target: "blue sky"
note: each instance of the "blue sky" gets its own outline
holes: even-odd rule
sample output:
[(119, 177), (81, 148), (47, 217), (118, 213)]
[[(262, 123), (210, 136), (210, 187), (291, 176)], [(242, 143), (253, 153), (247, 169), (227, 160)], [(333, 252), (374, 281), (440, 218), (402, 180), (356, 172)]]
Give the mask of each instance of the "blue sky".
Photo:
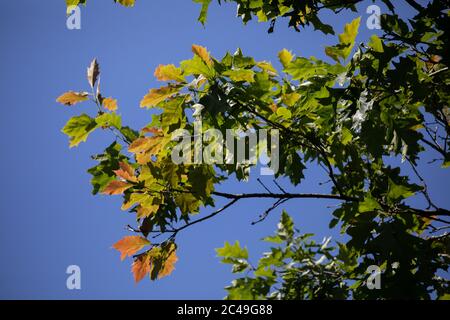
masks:
[[(266, 221), (255, 226), (249, 225), (271, 202), (250, 200), (240, 203), (213, 219), (185, 231), (177, 237), (179, 261), (173, 275), (156, 282), (144, 281), (136, 285), (130, 272), (131, 259), (120, 263), (119, 254), (110, 246), (127, 233), (123, 226), (133, 222), (133, 216), (120, 210), (120, 197), (92, 196), (87, 169), (94, 165), (89, 155), (101, 152), (113, 139), (105, 133), (97, 132), (77, 148), (69, 150), (67, 138), (59, 131), (70, 117), (81, 112), (95, 113), (94, 106), (86, 104), (70, 108), (57, 105), (55, 98), (67, 90), (87, 90), (86, 67), (94, 57), (98, 57), (102, 72), (102, 92), (117, 99), (124, 123), (140, 128), (150, 121), (150, 112), (137, 106), (148, 89), (159, 85), (153, 77), (153, 71), (158, 64), (177, 63), (192, 56), (190, 49), (193, 43), (206, 46), (214, 56), (222, 57), (228, 51), (234, 52), (237, 47), (259, 60), (270, 60), (278, 67), (277, 52), (286, 47), (298, 55), (323, 58), (324, 45), (335, 44), (335, 39), (310, 30), (297, 33), (287, 28), (287, 21), (279, 22), (274, 34), (267, 34), (268, 25), (252, 23), (245, 27), (235, 16), (235, 7), (212, 5), (206, 29), (196, 21), (200, 7), (190, 1), (138, 0), (135, 8), (125, 9), (107, 0), (88, 1), (88, 6), (82, 9), (82, 30), (66, 29), (65, 5), (63, 0), (38, 1), (17, 0), (0, 2), (0, 32), (2, 44), (0, 52), (0, 90), (1, 96), (0, 143), (3, 184), (0, 195), (0, 247), (2, 255), (0, 270), (0, 298), (57, 299), (219, 299), (225, 296), (224, 288), (233, 278), (229, 265), (220, 264), (214, 250), (225, 242), (237, 240), (248, 247), (254, 261), (267, 247), (259, 240), (274, 230), (281, 210), (272, 213)], [(318, 240), (327, 235), (338, 236), (338, 230), (329, 230), (330, 210), (326, 207), (337, 203), (332, 201), (290, 201), (284, 207), (294, 218), (300, 231), (316, 233)], [(449, 207), (447, 184), (449, 173), (424, 164), (421, 168), (430, 181), (429, 190), (440, 206)], [(326, 17), (326, 21), (340, 31), (345, 23), (361, 14), (363, 21), (358, 41), (363, 41), (376, 31), (367, 29), (365, 25), (367, 2), (359, 6), (359, 12)], [(319, 183), (328, 180), (318, 168), (312, 167), (307, 173), (309, 183), (290, 190), (298, 192), (320, 191)], [(82, 290), (67, 290), (65, 269), (72, 264), (80, 265), (82, 275)], [(265, 191), (253, 179), (247, 184), (230, 183), (219, 188), (224, 191)], [(401, 8), (402, 14), (410, 14), (407, 8)], [(200, 214), (207, 214), (212, 209), (206, 209)]]

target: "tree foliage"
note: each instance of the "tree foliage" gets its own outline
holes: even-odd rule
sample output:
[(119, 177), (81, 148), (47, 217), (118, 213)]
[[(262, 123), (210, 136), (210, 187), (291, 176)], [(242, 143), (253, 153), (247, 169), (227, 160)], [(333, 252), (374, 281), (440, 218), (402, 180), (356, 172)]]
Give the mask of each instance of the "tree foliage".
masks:
[[(215, 216), (245, 198), (271, 198), (275, 203), (261, 215), (260, 221), (286, 201), (300, 201), (304, 198), (333, 199), (340, 203), (332, 213), (330, 228), (338, 226), (350, 241), (329, 248), (329, 239), (320, 245), (295, 231), (291, 218), (284, 211), (276, 235), (264, 240), (280, 244), (263, 257), (255, 268), (248, 262), (248, 250), (228, 243), (217, 252), (224, 262), (233, 264), (233, 272), (251, 271), (254, 275), (236, 279), (228, 289), (229, 299), (270, 298), (295, 299), (331, 298), (446, 298), (449, 293), (449, 282), (438, 273), (449, 271), (450, 236), (439, 231), (449, 226), (450, 211), (435, 203), (417, 166), (425, 151), (437, 155), (432, 164), (445, 170), (450, 165), (449, 50), (448, 36), (449, 1), (433, 1), (423, 8), (413, 1), (406, 1), (419, 12), (407, 22), (396, 14), (394, 5), (389, 1), (383, 1), (392, 11), (382, 16), (383, 36), (373, 35), (368, 43), (355, 44), (360, 18), (347, 24), (334, 45), (324, 48), (329, 61), (298, 56), (283, 48), (278, 54), (283, 70), (276, 70), (269, 61), (256, 61), (238, 49), (220, 59), (210, 55), (207, 49), (198, 45), (192, 45), (193, 57), (177, 65), (159, 65), (153, 75), (164, 83), (160, 88), (151, 88), (141, 101), (140, 107), (160, 110), (143, 129), (137, 130), (122, 125), (117, 100), (103, 97), (99, 84), (100, 70), (95, 59), (88, 69), (87, 76), (90, 91), (70, 91), (58, 97), (58, 102), (70, 106), (90, 100), (98, 107), (95, 115), (82, 114), (69, 120), (62, 131), (69, 136), (71, 147), (83, 142), (96, 130), (110, 130), (117, 139), (102, 153), (93, 157), (98, 163), (90, 169), (94, 194), (122, 195), (122, 209), (136, 215), (137, 226), (128, 229), (141, 235), (125, 237), (113, 246), (124, 256), (133, 256), (133, 271), (136, 282), (148, 275), (153, 279), (170, 274), (176, 260), (176, 238), (180, 232)], [(194, 119), (201, 113), (203, 130), (217, 129), (225, 136), (226, 129), (277, 129), (280, 133), (279, 168), (274, 178), (288, 178), (294, 186), (306, 183), (303, 172), (307, 166), (319, 165), (330, 178), (330, 187), (321, 194), (288, 193), (276, 183), (280, 192), (234, 194), (217, 191), (219, 184), (228, 179), (246, 180), (253, 164), (206, 163), (175, 164), (170, 156), (177, 144), (171, 137), (179, 129), (193, 137), (195, 129)], [(355, 9), (356, 1), (252, 1), (234, 0), (245, 23), (255, 15), (261, 21), (272, 21), (271, 30), (277, 18), (288, 17), (290, 27), (297, 29), (310, 24), (326, 33), (335, 33), (319, 19), (319, 10)], [(383, 283), (381, 290), (369, 290), (365, 285), (369, 265), (377, 265), (382, 269)], [(202, 5), (199, 20), (205, 24), (210, 0), (194, 0)], [(153, 243), (147, 239), (152, 234), (167, 236), (161, 243)], [(217, 141), (207, 141), (211, 151), (222, 148)], [(214, 208), (219, 197), (229, 201), (224, 207)], [(194, 217), (202, 210), (211, 210), (209, 214), (199, 218)], [(416, 198), (422, 198), (424, 206), (413, 206)], [(124, 5), (132, 5), (135, 1), (118, 1)], [(195, 138), (189, 142), (195, 149)]]

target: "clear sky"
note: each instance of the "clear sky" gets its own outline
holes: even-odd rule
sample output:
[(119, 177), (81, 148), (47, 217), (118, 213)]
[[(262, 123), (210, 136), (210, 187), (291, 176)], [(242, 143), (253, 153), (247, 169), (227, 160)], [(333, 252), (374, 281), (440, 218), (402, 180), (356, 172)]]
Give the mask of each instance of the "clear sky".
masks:
[[(222, 57), (228, 51), (234, 52), (237, 47), (259, 60), (270, 60), (278, 67), (277, 52), (286, 47), (298, 55), (324, 58), (324, 45), (334, 44), (336, 40), (309, 29), (298, 34), (287, 27), (287, 21), (279, 22), (274, 34), (267, 34), (268, 25), (252, 23), (245, 27), (235, 16), (235, 5), (212, 5), (206, 29), (196, 21), (200, 6), (188, 0), (137, 0), (136, 8), (126, 9), (107, 0), (88, 0), (88, 6), (82, 9), (82, 30), (66, 29), (65, 5), (63, 0), (16, 0), (0, 2), (0, 91), (1, 95), (0, 128), (0, 160), (3, 184), (0, 195), (0, 298), (55, 299), (219, 299), (225, 296), (224, 287), (234, 278), (228, 265), (221, 265), (213, 249), (223, 246), (224, 241), (239, 241), (248, 247), (254, 261), (268, 247), (259, 240), (274, 230), (281, 210), (274, 211), (267, 220), (255, 226), (249, 225), (272, 203), (261, 200), (243, 201), (219, 216), (185, 231), (177, 237), (179, 261), (172, 275), (156, 282), (145, 280), (136, 285), (130, 272), (131, 259), (120, 262), (119, 254), (110, 246), (129, 232), (123, 228), (134, 221), (133, 216), (120, 210), (121, 197), (92, 196), (87, 169), (95, 164), (89, 155), (101, 152), (113, 139), (105, 133), (97, 132), (77, 148), (69, 150), (67, 138), (59, 131), (70, 117), (81, 112), (95, 113), (94, 105), (84, 104), (71, 108), (58, 105), (55, 98), (67, 90), (87, 90), (86, 68), (94, 56), (98, 58), (102, 71), (102, 90), (105, 95), (117, 98), (124, 123), (140, 128), (150, 121), (150, 111), (138, 108), (139, 102), (148, 89), (159, 86), (152, 74), (158, 64), (177, 63), (192, 56), (191, 44), (200, 44), (207, 47), (214, 56)], [(338, 204), (332, 201), (301, 200), (288, 202), (284, 207), (295, 219), (298, 228), (303, 232), (315, 232), (319, 241), (326, 235), (340, 236), (338, 230), (329, 230), (330, 210), (327, 206)], [(425, 163), (421, 168), (430, 182), (429, 189), (435, 200), (441, 207), (449, 207), (448, 187), (449, 170), (434, 169)], [(358, 7), (358, 12), (326, 17), (339, 33), (344, 24), (359, 15), (363, 16), (359, 42), (376, 32), (365, 27), (367, 2)], [(313, 166), (307, 173), (308, 183), (291, 190), (287, 181), (281, 181), (287, 189), (297, 192), (324, 191), (318, 184), (327, 180), (318, 168)], [(66, 267), (73, 264), (81, 266), (82, 290), (66, 290)], [(254, 178), (247, 184), (228, 183), (218, 189), (229, 192), (264, 192)], [(410, 14), (407, 8), (401, 8), (402, 14)], [(206, 209), (200, 214), (207, 214), (212, 209)]]

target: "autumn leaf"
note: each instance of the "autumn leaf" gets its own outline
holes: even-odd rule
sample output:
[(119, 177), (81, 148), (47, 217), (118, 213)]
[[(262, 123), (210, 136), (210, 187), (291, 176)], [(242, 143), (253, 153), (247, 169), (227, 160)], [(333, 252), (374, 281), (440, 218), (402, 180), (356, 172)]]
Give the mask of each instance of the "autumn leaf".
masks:
[(292, 53), (286, 49), (282, 49), (278, 54), (279, 59), (284, 68), (288, 68), (287, 67), (291, 61), (292, 61), (294, 57)]
[(97, 82), (100, 71), (99, 66), (96, 59), (94, 59), (91, 63), (89, 67), (87, 69), (87, 78), (91, 88), (94, 88), (95, 83)]
[(162, 140), (165, 137), (159, 136), (154, 136), (150, 137), (143, 137), (139, 138), (132, 142), (128, 149), (129, 152), (134, 153), (149, 152), (152, 154), (156, 154), (161, 150), (162, 146), (159, 145)]
[(133, 274), (135, 282), (136, 283), (140, 282), (145, 276), (151, 272), (151, 255), (147, 253), (140, 256), (134, 260), (131, 270)]
[(162, 135), (162, 130), (158, 128), (152, 127), (145, 127), (141, 130), (143, 134), (144, 133), (151, 133), (155, 135)]
[(114, 170), (114, 172), (116, 175), (116, 176), (128, 181), (135, 182), (139, 181), (138, 180), (136, 176), (134, 174), (134, 170), (129, 164), (124, 162), (121, 162), (119, 163), (120, 169), (116, 170)]
[(158, 279), (162, 278), (171, 274), (175, 268), (175, 264), (178, 260), (175, 249), (172, 249), (172, 250), (167, 258), (164, 263), (163, 268), (159, 271), (158, 275)]
[(210, 66), (212, 65), (212, 61), (210, 56), (206, 48), (198, 45), (193, 44), (195, 45), (192, 45), (192, 49), (193, 53), (200, 57), (208, 66)]
[(129, 147), (128, 150), (129, 152), (134, 153), (142, 152), (146, 150), (147, 150), (149, 142), (150, 142), (150, 138), (146, 137), (140, 137), (132, 142)]
[(104, 108), (110, 111), (116, 111), (118, 108), (117, 104), (117, 100), (115, 99), (110, 98), (106, 98), (102, 100), (102, 104)]
[(111, 195), (116, 195), (123, 194), (123, 192), (131, 187), (132, 187), (132, 185), (126, 182), (121, 181), (117, 181), (115, 180), (116, 181), (112, 181), (103, 189), (102, 193), (104, 194)]
[(139, 206), (137, 209), (137, 218), (139, 219), (146, 218), (156, 213), (158, 210), (160, 206), (160, 204), (153, 204), (143, 207), (144, 206)]
[(135, 0), (115, 0), (115, 2), (117, 2), (122, 5), (127, 7), (131, 7), (134, 6), (135, 2)]
[(141, 101), (140, 106), (141, 108), (146, 107), (148, 108), (157, 106), (160, 103), (173, 95), (179, 91), (179, 88), (174, 86), (165, 86), (167, 87), (163, 87), (155, 89), (155, 88), (150, 90), (148, 94), (144, 96), (144, 97)]
[(131, 256), (135, 254), (143, 248), (148, 245), (150, 245), (150, 241), (147, 240), (147, 239), (140, 236), (126, 236), (120, 240), (113, 245), (113, 248), (117, 250), (121, 253), (121, 260), (124, 260), (127, 256)]
[(183, 73), (181, 69), (176, 67), (172, 64), (168, 64), (170, 65), (159, 65), (156, 69), (154, 73), (154, 76), (160, 81), (172, 81), (170, 80), (181, 82), (185, 82), (185, 79), (182, 73)]
[(56, 101), (62, 104), (70, 106), (74, 105), (80, 102), (82, 102), (88, 100), (88, 93), (86, 92), (78, 92), (70, 91), (65, 93), (58, 97)]

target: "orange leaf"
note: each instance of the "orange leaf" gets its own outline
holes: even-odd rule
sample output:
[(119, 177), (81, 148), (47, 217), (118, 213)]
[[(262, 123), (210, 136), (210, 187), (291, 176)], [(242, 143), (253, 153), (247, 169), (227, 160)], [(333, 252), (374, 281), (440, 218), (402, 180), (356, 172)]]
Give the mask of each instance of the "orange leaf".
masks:
[(116, 181), (118, 180), (110, 182), (102, 191), (103, 194), (112, 195), (116, 195), (123, 194), (123, 192), (131, 187), (132, 187), (132, 185), (122, 181)]
[(147, 274), (151, 272), (151, 258), (149, 254), (145, 254), (139, 257), (133, 262), (131, 270), (133, 274), (136, 283), (137, 283), (143, 279)]
[(193, 44), (195, 45), (192, 45), (192, 49), (193, 53), (200, 57), (208, 66), (210, 66), (212, 65), (212, 61), (210, 56), (206, 48), (198, 45)]
[(56, 101), (62, 104), (70, 106), (74, 105), (77, 103), (88, 100), (88, 93), (86, 92), (76, 92), (70, 91), (65, 93), (58, 97)]
[(158, 278), (161, 278), (167, 276), (171, 274), (175, 268), (174, 266), (175, 264), (178, 260), (178, 258), (176, 254), (175, 249), (173, 249), (167, 258), (164, 263), (164, 265), (160, 272), (158, 274)]
[(150, 138), (146, 137), (140, 137), (142, 138), (138, 138), (131, 143), (128, 149), (129, 152), (134, 153), (138, 153), (147, 150), (149, 142), (150, 142)]
[(133, 255), (146, 246), (150, 244), (150, 242), (145, 238), (138, 236), (126, 236), (113, 245), (113, 248), (117, 250), (121, 253), (121, 260), (125, 260), (126, 256), (131, 256)]
[(117, 100), (115, 99), (110, 98), (106, 98), (102, 100), (102, 103), (103, 107), (110, 111), (116, 111), (118, 108), (117, 104)]
[(124, 162), (121, 162), (119, 163), (120, 169), (116, 170), (114, 170), (115, 175), (121, 178), (132, 182), (136, 182), (138, 181), (136, 177), (135, 178), (134, 170), (130, 165)]
[(144, 133), (151, 133), (155, 135), (162, 135), (162, 130), (154, 127), (145, 127), (141, 130), (143, 134)]

